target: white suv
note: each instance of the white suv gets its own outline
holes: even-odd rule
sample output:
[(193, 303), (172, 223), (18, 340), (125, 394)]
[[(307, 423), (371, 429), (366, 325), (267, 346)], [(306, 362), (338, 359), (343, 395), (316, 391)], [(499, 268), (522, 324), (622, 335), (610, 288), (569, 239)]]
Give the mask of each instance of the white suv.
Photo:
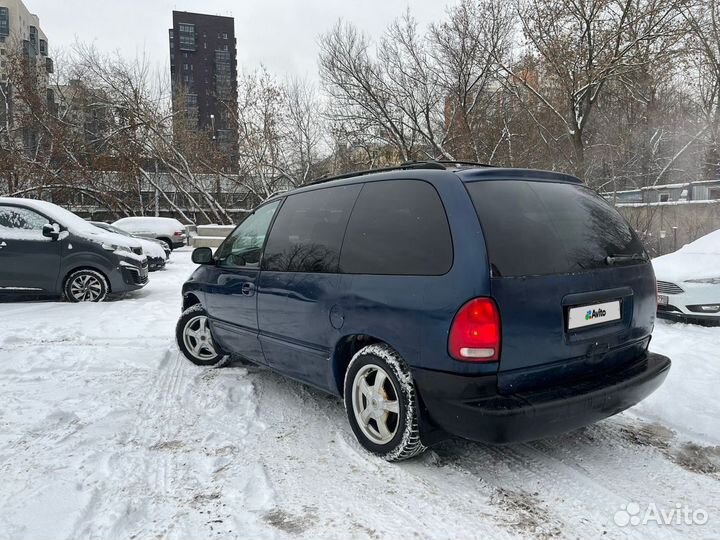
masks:
[(112, 225), (140, 237), (157, 239), (165, 242), (172, 249), (184, 246), (186, 242), (187, 235), (185, 226), (177, 220), (173, 218), (155, 217), (127, 217), (116, 221)]

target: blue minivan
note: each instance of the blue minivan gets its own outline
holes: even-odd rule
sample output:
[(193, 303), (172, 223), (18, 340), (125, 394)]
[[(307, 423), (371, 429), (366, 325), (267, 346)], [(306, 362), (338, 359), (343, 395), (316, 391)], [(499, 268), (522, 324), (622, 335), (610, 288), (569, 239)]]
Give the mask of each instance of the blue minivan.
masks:
[(216, 365), (229, 355), (238, 356), (343, 398), (353, 433), (366, 449), (391, 461), (409, 458), (450, 435), (491, 443), (526, 441), (577, 428), (618, 413), (639, 402), (660, 386), (670, 369), (670, 359), (648, 351), (656, 314), (656, 283), (649, 257), (632, 229), (613, 207), (574, 177), (560, 173), (434, 162), (415, 162), (379, 172), (368, 171), (326, 180), (270, 198), (246, 218), (214, 253), (204, 247), (193, 251), (193, 261), (200, 265), (183, 287), (183, 311), (175, 331), (179, 348), (190, 361), (200, 365)]

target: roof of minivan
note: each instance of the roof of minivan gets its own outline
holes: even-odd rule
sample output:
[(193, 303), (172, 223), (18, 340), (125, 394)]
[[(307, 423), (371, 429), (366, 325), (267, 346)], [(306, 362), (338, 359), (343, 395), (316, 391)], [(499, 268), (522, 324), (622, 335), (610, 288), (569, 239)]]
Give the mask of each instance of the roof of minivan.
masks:
[(320, 180), (289, 191), (277, 194), (274, 198), (331, 186), (349, 185), (355, 183), (387, 179), (410, 178), (415, 179), (432, 176), (436, 178), (440, 175), (454, 175), (458, 177), (464, 182), (473, 182), (487, 180), (525, 180), (562, 182), (578, 184), (582, 184), (581, 180), (574, 176), (559, 172), (534, 169), (492, 167), (488, 166), (479, 166), (475, 167), (452, 167), (442, 170), (432, 168), (426, 169), (420, 168), (389, 170), (381, 170), (377, 172), (367, 171), (360, 171), (354, 176), (349, 176), (337, 179)]
[(574, 183), (582, 183), (582, 181), (573, 175), (559, 172), (534, 169), (513, 168), (477, 167), (464, 167), (452, 171), (465, 182), (485, 180), (535, 180), (556, 181)]

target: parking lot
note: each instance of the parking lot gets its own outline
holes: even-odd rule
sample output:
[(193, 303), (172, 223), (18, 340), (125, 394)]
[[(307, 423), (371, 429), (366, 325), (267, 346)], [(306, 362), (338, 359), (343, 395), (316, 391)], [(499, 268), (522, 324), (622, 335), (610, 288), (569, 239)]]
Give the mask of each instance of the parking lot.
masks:
[[(720, 378), (720, 329), (658, 322), (651, 349), (671, 357), (674, 365), (664, 386), (639, 406), (601, 423), (562, 436), (526, 444), (492, 447), (458, 440), (445, 442), (416, 460), (394, 465), (365, 453), (352, 435), (340, 401), (256, 367), (198, 368), (181, 357), (174, 343), (174, 326), (180, 311), (180, 285), (193, 269), (188, 248), (175, 252), (165, 271), (154, 273), (149, 286), (123, 300), (107, 303), (24, 302), (0, 304), (0, 386), (3, 399), (0, 420), (0, 539), (41, 538), (50, 530), (55, 538), (287, 538), (601, 538), (710, 538), (720, 536), (720, 402), (717, 398), (717, 382)], [(640, 523), (651, 507), (666, 513), (687, 508), (706, 523), (688, 523), (676, 514), (667, 522)]]

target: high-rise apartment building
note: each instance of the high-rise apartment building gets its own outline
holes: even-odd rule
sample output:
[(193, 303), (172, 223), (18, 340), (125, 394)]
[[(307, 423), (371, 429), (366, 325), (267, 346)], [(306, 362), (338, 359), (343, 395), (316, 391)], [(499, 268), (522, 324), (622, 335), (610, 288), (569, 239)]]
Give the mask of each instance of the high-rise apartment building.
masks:
[(170, 62), (173, 102), (173, 108), (176, 113), (182, 112), (184, 117), (191, 125), (208, 132), (212, 140), (231, 158), (237, 154), (237, 53), (233, 18), (185, 12), (173, 11), (173, 27), (169, 31)]
[[(53, 62), (49, 56), (48, 39), (40, 27), (38, 16), (31, 13), (21, 0), (0, 0), (0, 124), (13, 128), (16, 118), (22, 111), (20, 102), (17, 98), (17, 82), (12, 78), (30, 77), (38, 96), (46, 96), (52, 102), (52, 96), (48, 89), (48, 75), (53, 72)], [(22, 133), (14, 134), (22, 139), (26, 148), (32, 151), (36, 143), (36, 137), (33, 129), (21, 129)], [(13, 70), (13, 66), (22, 68)]]

